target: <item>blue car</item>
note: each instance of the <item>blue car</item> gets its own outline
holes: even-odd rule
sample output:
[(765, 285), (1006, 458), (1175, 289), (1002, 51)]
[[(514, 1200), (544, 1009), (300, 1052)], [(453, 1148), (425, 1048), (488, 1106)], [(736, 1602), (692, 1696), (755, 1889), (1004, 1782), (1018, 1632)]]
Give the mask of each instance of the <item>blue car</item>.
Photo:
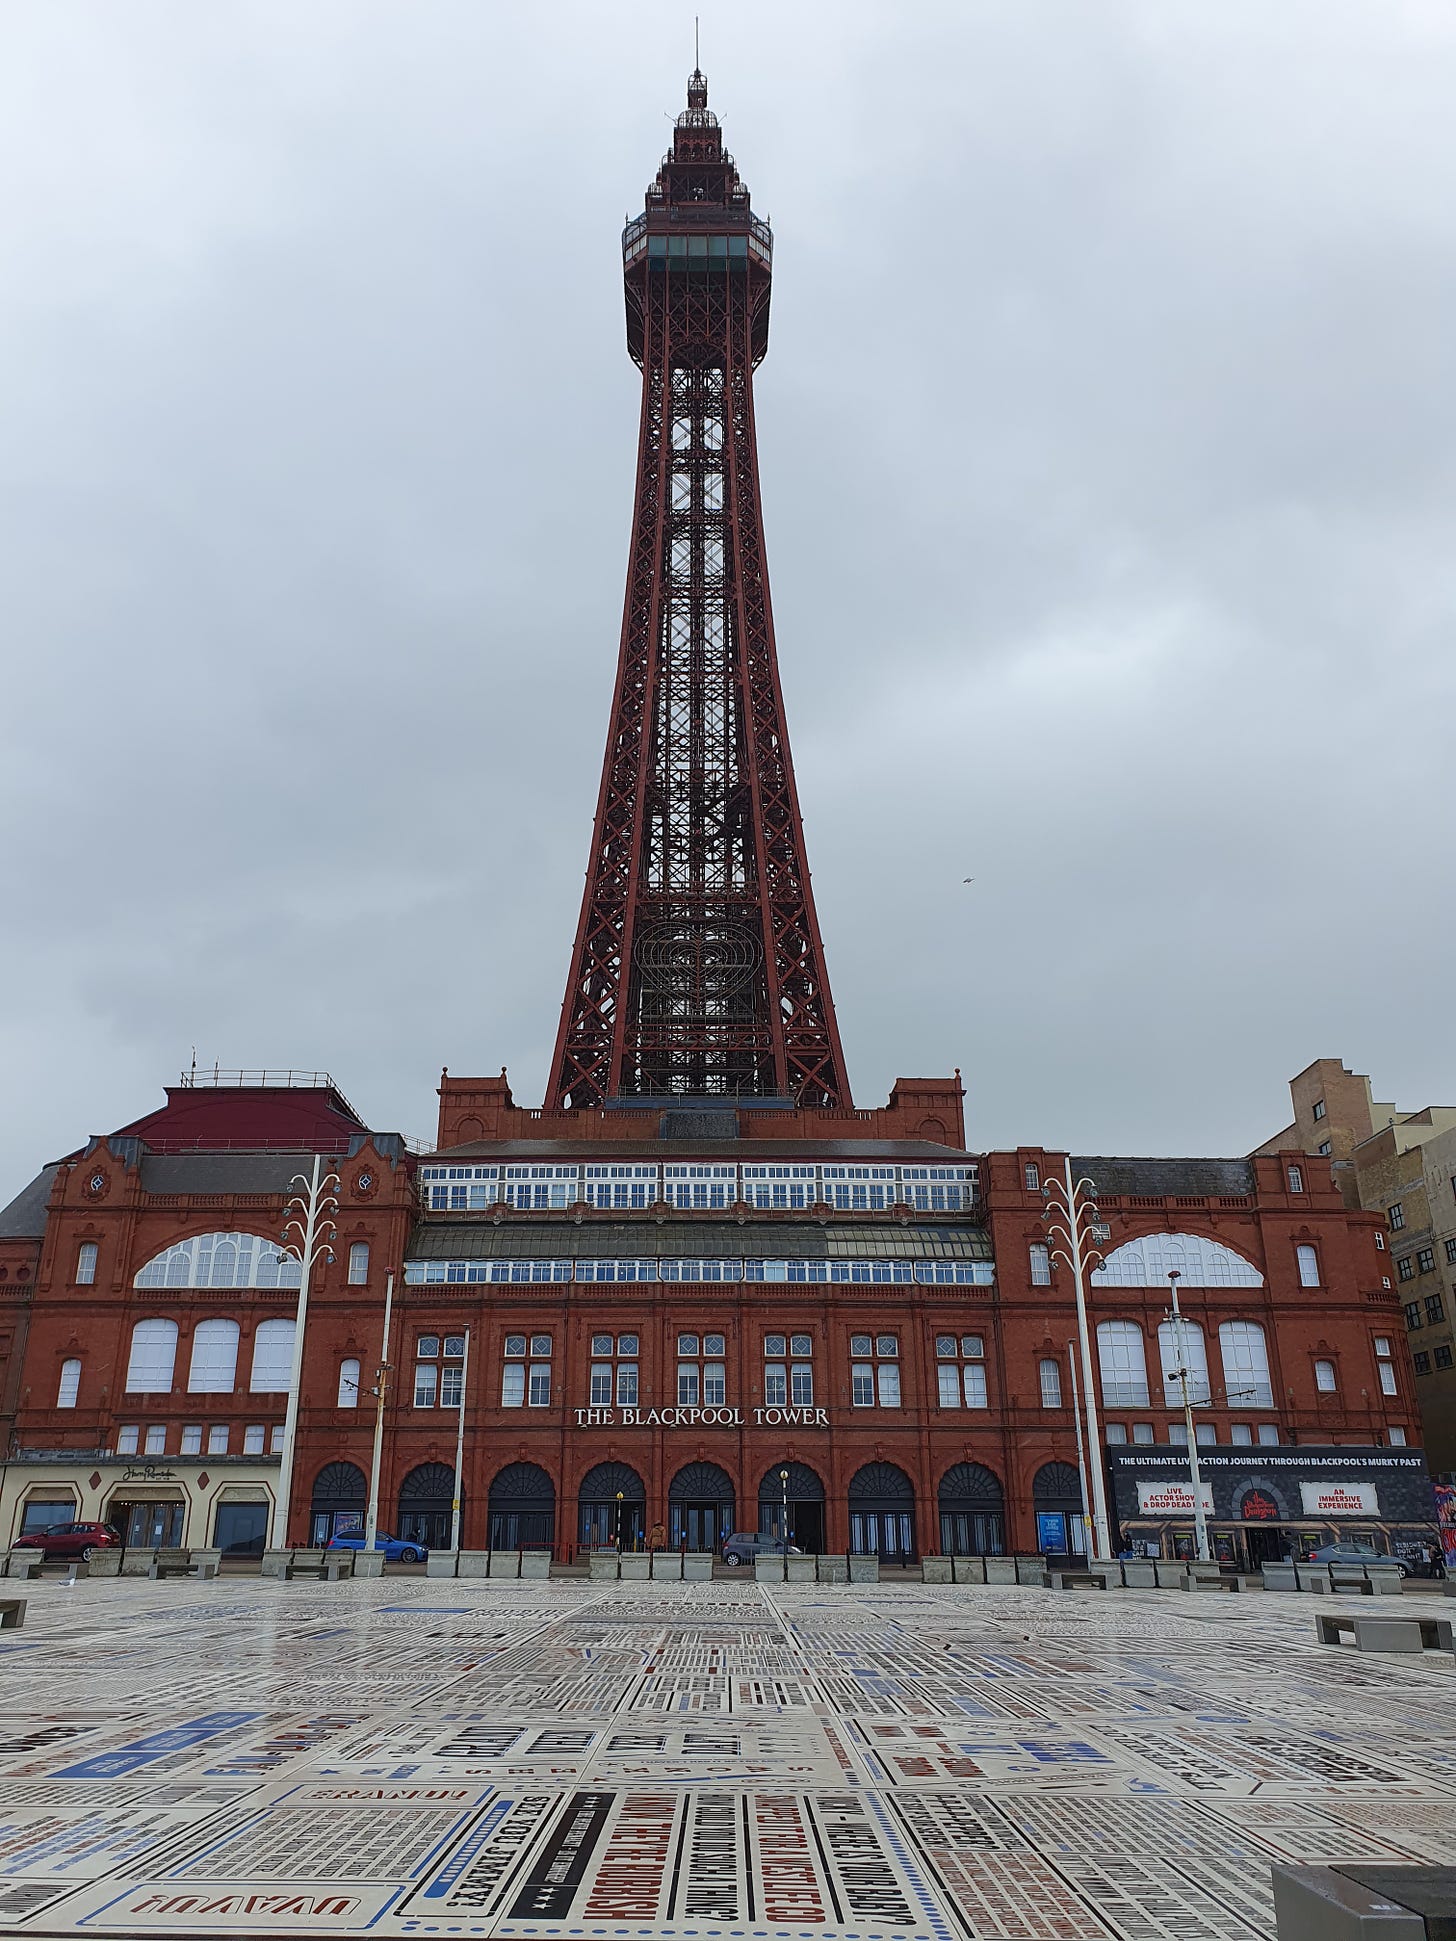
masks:
[[(382, 1531), (376, 1531), (373, 1549), (384, 1552), (386, 1561), (410, 1564), (425, 1561), (428, 1556), (428, 1549), (421, 1543), (399, 1539)], [(327, 1547), (360, 1550), (366, 1548), (363, 1532), (336, 1534)]]

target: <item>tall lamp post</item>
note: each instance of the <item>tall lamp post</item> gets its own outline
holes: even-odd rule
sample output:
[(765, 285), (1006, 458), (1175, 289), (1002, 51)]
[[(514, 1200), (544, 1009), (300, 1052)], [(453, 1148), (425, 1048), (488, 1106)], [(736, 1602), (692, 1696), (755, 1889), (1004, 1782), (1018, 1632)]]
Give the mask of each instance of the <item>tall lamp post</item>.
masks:
[(790, 1473), (786, 1467), (779, 1471), (779, 1478), (781, 1485), (782, 1507), (782, 1536), (783, 1556), (787, 1557), (789, 1546), (787, 1503), (787, 1492)]
[(1091, 1263), (1103, 1257), (1092, 1241), (1097, 1212), (1091, 1179), (1073, 1180), (1071, 1158), (1065, 1157), (1062, 1180), (1049, 1179), (1042, 1188), (1047, 1206), (1041, 1220), (1047, 1233), (1052, 1258), (1062, 1260), (1071, 1270), (1074, 1284), (1089, 1467), (1091, 1474), (1096, 1559), (1107, 1560), (1111, 1558), (1111, 1540), (1103, 1468), (1088, 1320), (1085, 1279)]
[(301, 1376), (303, 1363), (309, 1286), (314, 1263), (322, 1254), (333, 1260), (331, 1248), (335, 1230), (332, 1215), (338, 1211), (339, 1174), (322, 1172), (321, 1156), (314, 1154), (311, 1175), (295, 1174), (290, 1184), (297, 1189), (289, 1199), (280, 1244), (281, 1256), (299, 1260), (301, 1272), (278, 1484), (272, 1527), (272, 1548), (287, 1548)]
[(464, 1336), (461, 1370), (461, 1387), (457, 1426), (455, 1473), (452, 1509), (451, 1551), (458, 1553), (460, 1547), (463, 1489), (463, 1464), (466, 1396), (470, 1338), (468, 1328)]
[(1087, 1554), (1092, 1547), (1093, 1534), (1091, 1517), (1089, 1511), (1088, 1474), (1077, 1372), (1075, 1344), (1070, 1342), (1066, 1345), (1071, 1386), (1076, 1434), (1081, 1503), (1081, 1521), (1083, 1532), (1083, 1554)]
[(1179, 1271), (1175, 1269), (1168, 1272), (1171, 1296), (1171, 1314), (1178, 1367), (1169, 1371), (1180, 1383), (1192, 1494), (1196, 1545), (1199, 1561), (1211, 1561), (1207, 1522), (1202, 1499), (1201, 1474), (1189, 1384), (1183, 1322), (1178, 1296)]
[(389, 1360), (389, 1345), (394, 1275), (391, 1271), (387, 1276), (381, 1352), (373, 1393), (376, 1399), (376, 1413), (372, 1451), (369, 1493), (366, 1511), (364, 1549), (373, 1553), (377, 1532), (378, 1494), (387, 1392), (392, 1366)]
[(623, 1520), (624, 1492), (620, 1490), (616, 1492), (617, 1513), (616, 1518), (616, 1540), (619, 1553), (621, 1553), (623, 1546)]

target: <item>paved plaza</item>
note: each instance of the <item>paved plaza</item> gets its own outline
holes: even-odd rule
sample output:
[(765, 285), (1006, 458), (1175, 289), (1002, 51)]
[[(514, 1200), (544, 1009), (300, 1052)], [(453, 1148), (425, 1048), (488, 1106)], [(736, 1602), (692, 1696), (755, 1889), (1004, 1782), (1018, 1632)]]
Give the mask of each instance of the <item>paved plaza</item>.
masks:
[[(692, 1941), (1092, 1941), (1191, 1941), (1273, 1935), (1268, 1868), (1274, 1859), (1456, 1860), (1456, 1668), (1450, 1658), (1369, 1657), (1313, 1644), (1313, 1618), (1334, 1599), (901, 1586), (805, 1587), (461, 1583), (412, 1577), (312, 1587), (233, 1576), (214, 1583), (30, 1583), (27, 1624), (0, 1641), (0, 1927), (21, 1933), (681, 1937)], [(1449, 1615), (1452, 1604), (1424, 1593), (1403, 1599), (1402, 1612)]]

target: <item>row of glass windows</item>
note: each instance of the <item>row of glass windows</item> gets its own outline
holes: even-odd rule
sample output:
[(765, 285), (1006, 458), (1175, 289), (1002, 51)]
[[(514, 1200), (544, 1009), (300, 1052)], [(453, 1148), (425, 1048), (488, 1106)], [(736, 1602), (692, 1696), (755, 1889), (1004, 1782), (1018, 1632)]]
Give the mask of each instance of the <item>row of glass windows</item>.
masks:
[(532, 1210), (561, 1210), (579, 1203), (614, 1210), (641, 1210), (660, 1202), (685, 1210), (722, 1210), (740, 1202), (765, 1210), (802, 1210), (820, 1204), (847, 1211), (886, 1211), (898, 1205), (920, 1211), (964, 1211), (976, 1197), (977, 1169), (973, 1166), (738, 1165), (705, 1163), (662, 1166), (623, 1163), (496, 1166), (426, 1166), (419, 1169), (420, 1191), (426, 1205), (433, 1211), (474, 1211), (499, 1203)]
[[(1149, 1403), (1144, 1331), (1138, 1323), (1111, 1320), (1097, 1325), (1097, 1341), (1104, 1406), (1145, 1408)], [(1229, 1320), (1218, 1328), (1226, 1400), (1230, 1405), (1260, 1408), (1275, 1406), (1264, 1330), (1258, 1323)], [(1212, 1401), (1206, 1346), (1201, 1326), (1185, 1318), (1182, 1324), (1181, 1365), (1186, 1372), (1189, 1400), (1198, 1405)], [(1182, 1405), (1182, 1385), (1175, 1374), (1180, 1365), (1180, 1344), (1173, 1322), (1165, 1321), (1158, 1329), (1158, 1344), (1163, 1366), (1165, 1407)], [(1372, 1341), (1380, 1392), (1392, 1397), (1398, 1393), (1391, 1338), (1380, 1336)], [(1318, 1359), (1313, 1366), (1317, 1391), (1334, 1393), (1339, 1386), (1335, 1362)]]
[[(197, 1323), (193, 1329), (186, 1387), (188, 1393), (232, 1393), (236, 1389), (241, 1325), (230, 1319), (211, 1319)], [(176, 1321), (154, 1317), (134, 1324), (125, 1382), (126, 1393), (168, 1393), (173, 1389), (179, 1333)], [(290, 1385), (295, 1328), (293, 1318), (262, 1321), (254, 1330), (248, 1384), (249, 1393), (285, 1392)], [(57, 1401), (58, 1408), (78, 1407), (82, 1370), (82, 1359), (72, 1357), (62, 1364)]]
[[(201, 1425), (182, 1425), (176, 1453), (185, 1456), (205, 1453), (213, 1457), (230, 1454), (231, 1429), (227, 1424)], [(120, 1455), (146, 1454), (153, 1457), (167, 1454), (168, 1426), (159, 1424), (146, 1425), (144, 1433), (141, 1425), (121, 1425), (116, 1432), (116, 1453)], [(242, 1433), (241, 1454), (259, 1456), (281, 1450), (284, 1425), (246, 1425)]]
[(696, 1283), (763, 1282), (861, 1284), (992, 1285), (996, 1275), (991, 1261), (944, 1260), (926, 1261), (867, 1260), (615, 1259), (545, 1259), (425, 1260), (405, 1261), (404, 1278), (407, 1285), (482, 1283), (637, 1282)]

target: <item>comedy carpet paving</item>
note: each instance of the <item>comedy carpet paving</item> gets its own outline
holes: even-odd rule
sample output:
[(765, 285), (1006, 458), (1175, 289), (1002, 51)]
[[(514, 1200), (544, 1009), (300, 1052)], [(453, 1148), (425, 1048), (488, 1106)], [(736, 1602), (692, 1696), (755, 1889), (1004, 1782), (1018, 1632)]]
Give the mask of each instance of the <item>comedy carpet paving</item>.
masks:
[[(30, 1583), (27, 1623), (0, 1643), (0, 1927), (22, 1934), (683, 1937), (685, 1941), (1163, 1941), (1272, 1936), (1269, 1866), (1276, 1859), (1456, 1860), (1456, 1670), (1450, 1658), (1377, 1658), (1314, 1645), (1312, 1599), (962, 1588), (459, 1582), (410, 1578), (314, 1587), (227, 1576), (215, 1583)], [(1445, 1600), (1408, 1593), (1401, 1610), (1449, 1613)]]

